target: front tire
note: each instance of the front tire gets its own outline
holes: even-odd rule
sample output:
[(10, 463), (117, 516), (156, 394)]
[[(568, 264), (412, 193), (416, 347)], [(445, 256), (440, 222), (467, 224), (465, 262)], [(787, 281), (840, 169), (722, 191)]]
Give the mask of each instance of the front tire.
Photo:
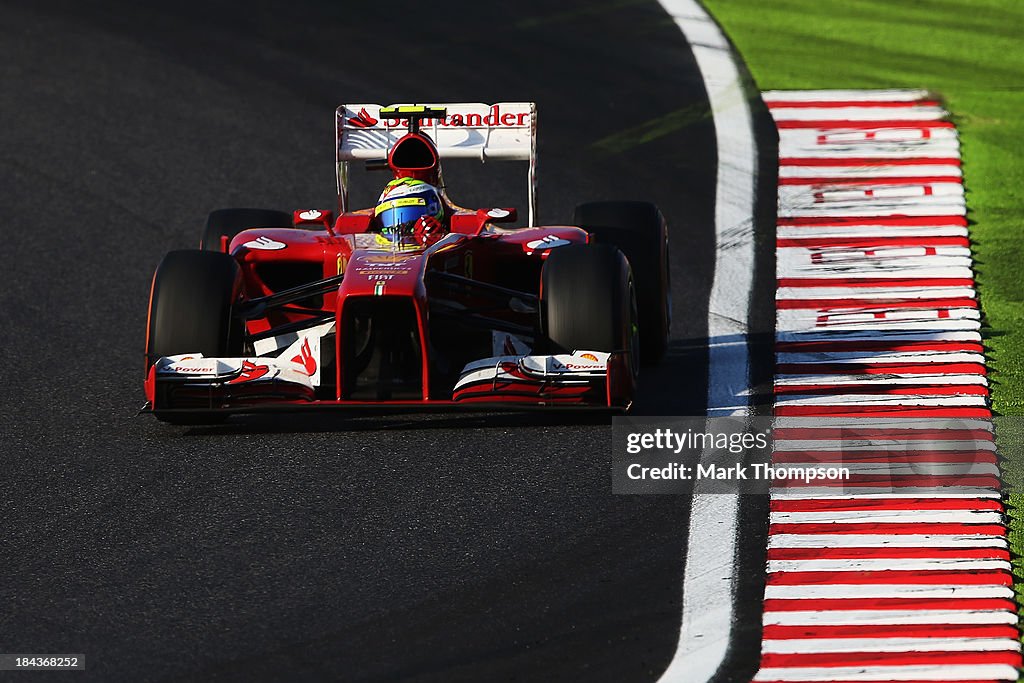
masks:
[(603, 201), (580, 204), (575, 208), (572, 224), (581, 227), (590, 234), (592, 243), (613, 245), (623, 252), (631, 265), (635, 280), (641, 336), (641, 356), (645, 365), (657, 364), (667, 352), (671, 323), (671, 290), (668, 233), (667, 223), (658, 207), (652, 203), (635, 201)]
[[(157, 267), (150, 302), (146, 349), (146, 371), (161, 357), (190, 353), (200, 353), (207, 357), (237, 357), (243, 355), (244, 329), (242, 322), (233, 316), (233, 306), (239, 299), (242, 289), (241, 271), (236, 261), (227, 254), (194, 250), (179, 250), (168, 253)], [(224, 419), (223, 414), (209, 413), (186, 414), (157, 412), (155, 416), (162, 421), (178, 424), (206, 424)]]
[(637, 373), (639, 355), (636, 298), (630, 265), (621, 251), (610, 245), (572, 245), (552, 249), (541, 270), (541, 324), (543, 333), (555, 353), (571, 353), (575, 351), (628, 352), (634, 379)]

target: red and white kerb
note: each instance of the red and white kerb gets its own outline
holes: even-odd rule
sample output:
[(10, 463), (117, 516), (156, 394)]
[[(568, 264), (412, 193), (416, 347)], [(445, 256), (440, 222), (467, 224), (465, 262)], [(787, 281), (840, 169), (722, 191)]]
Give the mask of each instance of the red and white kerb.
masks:
[[(968, 233), (957, 131), (941, 104), (924, 91), (769, 91), (763, 94), (780, 131), (780, 164), (778, 198), (775, 416), (779, 419), (773, 465), (788, 466), (827, 461), (832, 453), (851, 469), (852, 480), (773, 489), (771, 504), (760, 682), (847, 681), (1016, 681), (1021, 660), (1005, 527)], [(904, 429), (903, 438), (927, 437), (927, 444), (893, 462), (882, 449), (859, 449), (843, 439), (843, 431), (812, 426), (820, 418), (880, 418), (881, 429)], [(928, 419), (961, 418), (963, 429), (930, 434)]]

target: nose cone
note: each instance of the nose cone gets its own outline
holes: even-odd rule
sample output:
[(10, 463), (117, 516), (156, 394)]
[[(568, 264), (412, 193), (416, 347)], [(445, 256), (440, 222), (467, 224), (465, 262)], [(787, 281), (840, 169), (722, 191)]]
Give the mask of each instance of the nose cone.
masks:
[(344, 296), (393, 296), (416, 297), (424, 295), (422, 273), (426, 257), (422, 250), (409, 251), (401, 250), (356, 250), (350, 259), (345, 271), (340, 293)]

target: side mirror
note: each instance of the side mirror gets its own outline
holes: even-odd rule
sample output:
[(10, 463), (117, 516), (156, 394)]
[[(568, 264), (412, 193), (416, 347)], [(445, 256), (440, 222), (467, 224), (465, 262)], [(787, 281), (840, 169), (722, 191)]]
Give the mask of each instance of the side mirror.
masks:
[(333, 223), (333, 212), (329, 210), (308, 209), (304, 210), (300, 209), (293, 212), (293, 226), (297, 226), (313, 224), (322, 225), (330, 230)]

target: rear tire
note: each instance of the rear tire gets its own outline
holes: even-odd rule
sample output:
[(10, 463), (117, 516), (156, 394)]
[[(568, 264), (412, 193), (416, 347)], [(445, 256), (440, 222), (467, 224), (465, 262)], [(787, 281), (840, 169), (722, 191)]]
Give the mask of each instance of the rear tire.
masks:
[(252, 228), (281, 227), (292, 227), (293, 223), (291, 214), (284, 212), (273, 210), (245, 208), (218, 209), (210, 213), (200, 243), (200, 250), (222, 252), (222, 238), (226, 236), (229, 242), (236, 235), (244, 230)]
[[(236, 261), (227, 254), (194, 250), (180, 250), (167, 253), (155, 272), (149, 311), (146, 352), (146, 371), (161, 357), (190, 353), (200, 353), (207, 357), (237, 357), (243, 355), (244, 327), (232, 314), (233, 305), (238, 301), (242, 286), (241, 271)], [(162, 421), (178, 424), (206, 424), (223, 420), (226, 415), (214, 413), (180, 414), (155, 412), (155, 416)]]
[(579, 351), (629, 351), (634, 377), (637, 373), (639, 356), (636, 299), (630, 266), (623, 253), (611, 245), (571, 245), (553, 249), (544, 263), (541, 274), (541, 324), (544, 335), (553, 347), (551, 351), (561, 353)]
[(634, 275), (639, 314), (641, 357), (645, 365), (657, 364), (666, 354), (671, 324), (671, 290), (667, 224), (660, 210), (653, 203), (634, 201), (603, 201), (580, 204), (575, 208), (572, 224), (581, 227), (590, 234), (594, 243), (614, 245), (624, 253), (630, 264)]

